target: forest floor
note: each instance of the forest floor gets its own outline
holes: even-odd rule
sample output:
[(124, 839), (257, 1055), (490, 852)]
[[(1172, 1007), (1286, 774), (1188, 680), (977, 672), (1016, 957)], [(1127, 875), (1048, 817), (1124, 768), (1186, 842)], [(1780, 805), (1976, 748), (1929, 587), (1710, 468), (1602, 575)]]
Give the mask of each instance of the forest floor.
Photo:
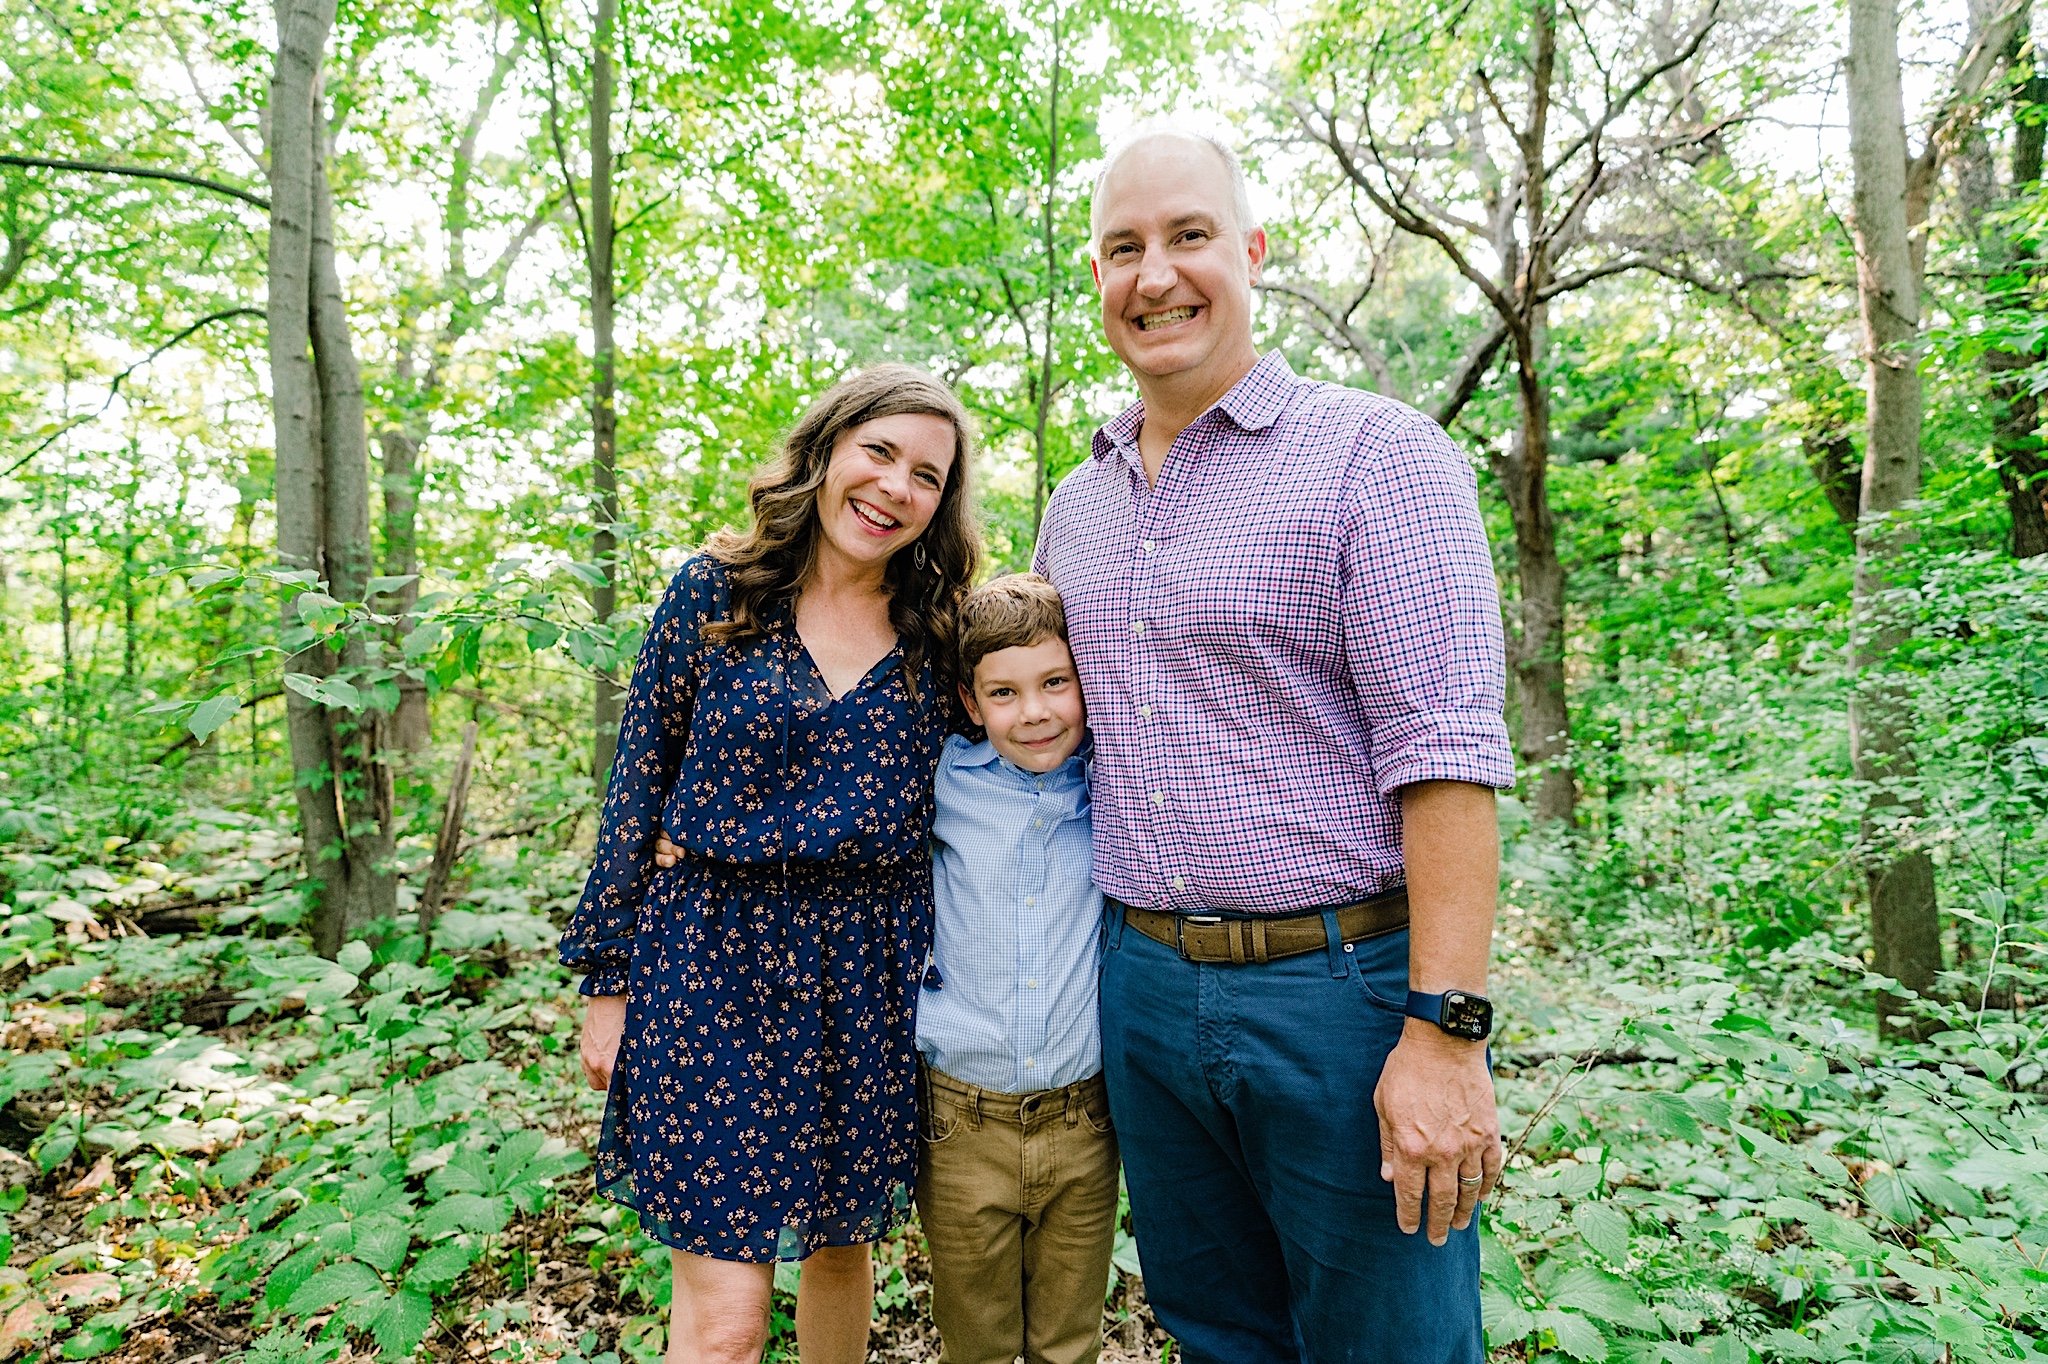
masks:
[[(0, 989), (7, 1005), (0, 1068), (0, 1207), (8, 1217), (0, 1293), (0, 1361), (107, 1358), (120, 1364), (328, 1364), (377, 1357), (613, 1364), (658, 1357), (668, 1283), (666, 1259), (623, 1211), (592, 1196), (588, 1158), (602, 1101), (575, 1074), (576, 997), (550, 948), (584, 871), (580, 854), (527, 843), (482, 850), (427, 951), (401, 931), (323, 962), (305, 951), (294, 848), (282, 829), (246, 814), (194, 808), (138, 837), (55, 818), (1, 846)], [(1493, 988), (1505, 1021), (1496, 1052), (1510, 1167), (1483, 1241), (1487, 1324), (1496, 1358), (1695, 1360), (2014, 1357), (2048, 1314), (2048, 1168), (2038, 1040), (2015, 1012), (1873, 1063), (1872, 1046), (1831, 1008), (1856, 964), (1812, 954), (1773, 978), (1737, 979), (1676, 932), (1600, 960), (1575, 958), (1529, 888), (1511, 880)], [(914, 1224), (878, 1250), (875, 1361), (935, 1360), (922, 1243)], [(1112, 1364), (1166, 1358), (1125, 1237), (1105, 1319)], [(772, 1359), (794, 1359), (786, 1293), (778, 1291)]]

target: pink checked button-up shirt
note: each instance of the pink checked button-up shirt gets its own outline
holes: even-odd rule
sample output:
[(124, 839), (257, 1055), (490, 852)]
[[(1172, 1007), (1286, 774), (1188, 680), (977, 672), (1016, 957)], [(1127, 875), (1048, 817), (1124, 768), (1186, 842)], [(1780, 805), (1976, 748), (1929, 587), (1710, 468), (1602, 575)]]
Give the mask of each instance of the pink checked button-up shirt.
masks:
[(1094, 864), (1099, 889), (1131, 904), (1171, 910), (1288, 911), (1347, 903), (1403, 882), (1398, 789), (1413, 782), (1445, 778), (1505, 789), (1514, 779), (1503, 715), (1504, 663), (1497, 589), (1469, 465), (1438, 425), (1394, 400), (1297, 376), (1275, 351), (1176, 440), (1153, 487), (1147, 487), (1136, 442), (1143, 405), (1133, 406), (1096, 433), (1092, 456), (1057, 487), (1041, 530), (1036, 564), (1062, 591), (1093, 733)]

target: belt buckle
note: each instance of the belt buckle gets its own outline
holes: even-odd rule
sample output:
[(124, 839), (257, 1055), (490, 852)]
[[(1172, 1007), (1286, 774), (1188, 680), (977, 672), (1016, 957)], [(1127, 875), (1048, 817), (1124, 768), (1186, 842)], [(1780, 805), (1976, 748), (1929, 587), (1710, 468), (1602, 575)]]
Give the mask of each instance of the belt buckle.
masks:
[(1176, 950), (1183, 960), (1192, 961), (1185, 946), (1185, 926), (1190, 923), (1207, 925), (1223, 923), (1223, 918), (1219, 915), (1178, 915), (1175, 919), (1175, 944)]

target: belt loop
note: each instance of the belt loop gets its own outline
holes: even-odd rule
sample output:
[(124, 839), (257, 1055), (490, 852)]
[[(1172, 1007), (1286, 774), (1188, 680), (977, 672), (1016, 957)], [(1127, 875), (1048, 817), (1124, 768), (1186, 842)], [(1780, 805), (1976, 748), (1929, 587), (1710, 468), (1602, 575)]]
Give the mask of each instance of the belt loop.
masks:
[(1078, 1126), (1082, 1103), (1081, 1094), (1081, 1082), (1076, 1082), (1065, 1087), (1064, 1100), (1064, 1112), (1065, 1126), (1070, 1129)]
[(1111, 897), (1105, 897), (1106, 950), (1115, 950), (1119, 948), (1125, 925), (1125, 907), (1123, 903)]
[(1326, 945), (1329, 962), (1330, 974), (1333, 979), (1342, 979), (1348, 971), (1346, 956), (1343, 950), (1342, 934), (1338, 924), (1338, 916), (1336, 910), (1324, 910), (1321, 915), (1326, 935)]
[(1241, 921), (1225, 923), (1229, 943), (1231, 960), (1234, 965), (1242, 966), (1246, 963), (1247, 939), (1249, 935), (1249, 925)]
[(1262, 918), (1249, 921), (1252, 949), (1252, 960), (1259, 965), (1267, 964), (1270, 960), (1267, 942), (1267, 924)]
[(971, 1130), (980, 1131), (983, 1123), (982, 1100), (983, 1091), (977, 1086), (970, 1086), (966, 1104), (961, 1105), (966, 1111)]

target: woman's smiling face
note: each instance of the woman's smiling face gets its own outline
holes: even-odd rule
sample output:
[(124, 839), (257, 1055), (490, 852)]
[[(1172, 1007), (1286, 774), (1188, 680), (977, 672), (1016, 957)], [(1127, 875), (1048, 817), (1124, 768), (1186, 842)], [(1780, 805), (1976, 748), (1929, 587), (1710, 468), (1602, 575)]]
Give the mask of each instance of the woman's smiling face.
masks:
[(908, 413), (879, 417), (846, 429), (837, 436), (816, 507), (822, 538), (821, 555), (839, 558), (841, 568), (861, 572), (877, 570), (899, 551), (907, 549), (923, 533), (938, 509), (956, 454), (957, 435), (950, 420), (934, 414)]

